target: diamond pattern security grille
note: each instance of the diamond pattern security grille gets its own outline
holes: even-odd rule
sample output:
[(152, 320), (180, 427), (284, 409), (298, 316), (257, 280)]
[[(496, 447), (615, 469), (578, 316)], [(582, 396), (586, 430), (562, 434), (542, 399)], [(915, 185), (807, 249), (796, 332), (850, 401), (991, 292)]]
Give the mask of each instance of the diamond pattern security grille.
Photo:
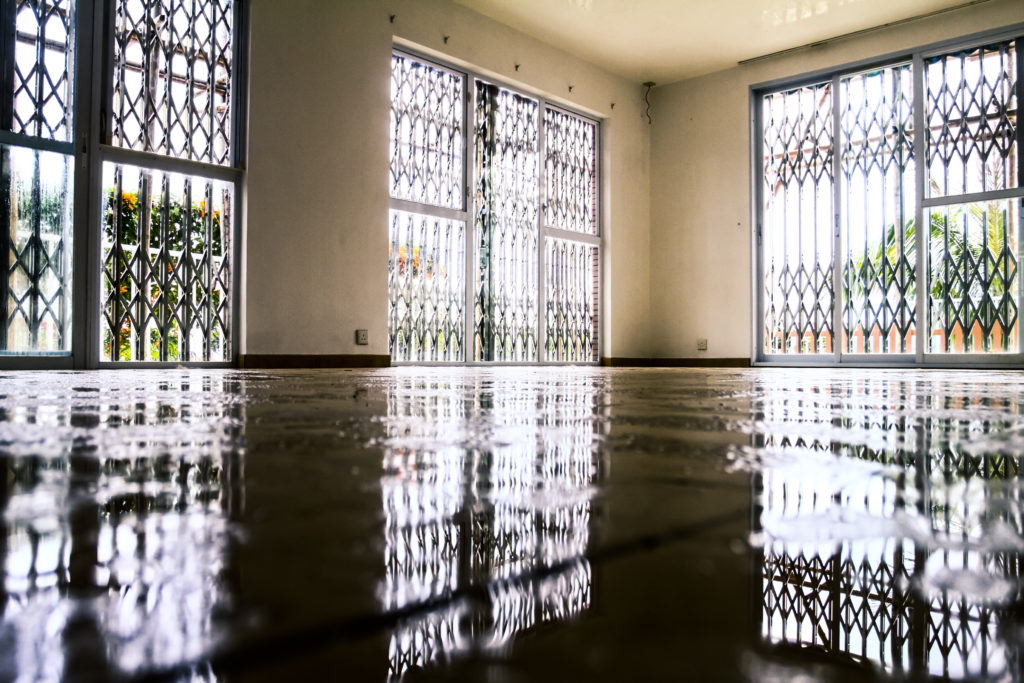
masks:
[(463, 206), (464, 171), (463, 150), (465, 135), (464, 116), (465, 80), (462, 76), (399, 54), (393, 54), (391, 77), (390, 189), (391, 197), (455, 209)]
[(538, 272), (538, 222), (539, 199), (538, 175), (539, 151), (538, 102), (500, 87), (477, 81), (475, 90), (476, 122), (474, 141), (476, 196), (475, 239), (479, 257), (475, 307), (474, 360), (515, 361), (534, 361), (538, 359), (537, 324)]
[(832, 84), (825, 83), (766, 95), (762, 101), (764, 189), (763, 193), (764, 353), (832, 353), (832, 310), (834, 295), (832, 276), (833, 156), (832, 133)]
[(460, 361), (464, 359), (464, 338), (465, 265), (464, 260), (465, 226), (464, 222), (393, 210), (390, 216), (391, 223), (389, 249), (389, 345), (393, 361)]
[(1019, 106), (1017, 94), (1017, 40), (950, 54), (928, 60), (925, 66), (928, 176), (926, 196), (946, 196), (1018, 187), (1017, 119)]
[(104, 170), (106, 193), (102, 246), (103, 270), (101, 300), (101, 358), (112, 361), (227, 361), (231, 359), (230, 324), (232, 205), (232, 185), (198, 177), (164, 173), (125, 165), (106, 164)]
[(112, 130), (112, 143), (117, 146), (190, 160), (224, 165), (230, 163), (233, 0), (116, 0), (115, 12)]
[(1015, 352), (1019, 349), (1018, 300), (1018, 227), (1020, 220), (1018, 199), (938, 207), (931, 212), (931, 238), (929, 284), (932, 318), (931, 351), (936, 352)]
[(566, 240), (546, 238), (545, 275), (546, 330), (545, 351), (547, 360), (578, 362), (596, 360), (597, 318), (597, 304), (598, 248), (587, 244)]
[(576, 116), (546, 107), (544, 115), (545, 155), (545, 197), (544, 214), (545, 224), (550, 227), (596, 235), (598, 230), (596, 201), (597, 193), (596, 124)]
[[(391, 89), (389, 313), (389, 349), (395, 362), (468, 361), (533, 362), (538, 360), (588, 362), (597, 360), (599, 250), (597, 184), (598, 124), (495, 84), (395, 51), (392, 56)], [(472, 197), (465, 194), (467, 147), (471, 150), (473, 181)], [(473, 106), (472, 131), (467, 130), (467, 106)], [(465, 275), (454, 272), (464, 264)]]
[(914, 353), (916, 291), (916, 273), (915, 208), (914, 204), (915, 162), (913, 154), (912, 77), (910, 65), (902, 65), (841, 78), (841, 189), (843, 194), (842, 223), (844, 230), (842, 273), (843, 349), (849, 353)]
[(18, 134), (66, 142), (71, 140), (72, 128), (74, 59), (73, 35), (75, 26), (75, 3), (71, 0), (18, 0), (13, 3), (14, 16), (13, 35), (11, 71), (5, 75), (9, 101), (0, 113), (3, 128)]
[(19, 352), (56, 352), (70, 350), (72, 226), (71, 222), (72, 188), (72, 156), (17, 147), (0, 146), (0, 213), (8, 225), (0, 234), (0, 242), (6, 255), (6, 272), (2, 285), (5, 318), (0, 330), (0, 351)]

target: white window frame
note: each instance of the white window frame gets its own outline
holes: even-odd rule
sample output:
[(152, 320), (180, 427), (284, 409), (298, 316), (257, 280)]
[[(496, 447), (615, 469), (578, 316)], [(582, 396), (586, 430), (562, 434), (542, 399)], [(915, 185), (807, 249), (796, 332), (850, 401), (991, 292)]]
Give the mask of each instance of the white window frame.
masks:
[[(1024, 235), (1021, 226), (1024, 221), (1024, 117), (1019, 113), (1024, 104), (1024, 23), (1002, 28), (929, 44), (910, 50), (891, 53), (801, 75), (754, 84), (749, 88), (750, 136), (751, 245), (752, 271), (751, 361), (753, 366), (809, 367), (849, 367), (1024, 368)], [(915, 234), (917, 254), (915, 315), (916, 319), (915, 352), (902, 354), (844, 354), (840, 341), (842, 330), (839, 273), (842, 252), (840, 154), (833, 154), (834, 183), (833, 230), (833, 352), (829, 354), (769, 354), (764, 351), (763, 235), (762, 98), (767, 94), (827, 81), (832, 83), (833, 144), (840, 140), (840, 79), (847, 75), (906, 62), (912, 63), (913, 91), (914, 152), (916, 177), (915, 200), (915, 225), (923, 226), (930, 208), (993, 199), (1012, 199), (1018, 202), (1018, 266), (1016, 287), (1018, 296), (1018, 351), (995, 353), (933, 353), (926, 351), (930, 334), (921, 333), (931, 327), (930, 301), (927, 292), (929, 247), (929, 230), (917, 230)], [(926, 137), (921, 133), (925, 128), (924, 62), (929, 58), (1017, 38), (1017, 133), (1018, 177), (1017, 187), (1005, 190), (928, 198), (924, 192), (926, 180)]]

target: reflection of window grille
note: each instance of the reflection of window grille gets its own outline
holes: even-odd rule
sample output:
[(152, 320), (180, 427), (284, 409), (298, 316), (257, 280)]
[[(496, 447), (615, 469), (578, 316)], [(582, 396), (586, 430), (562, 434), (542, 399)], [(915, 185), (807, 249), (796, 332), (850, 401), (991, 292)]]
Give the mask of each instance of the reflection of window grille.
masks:
[[(1022, 289), (1018, 272), (1023, 170), (1019, 147), (1018, 111), (1023, 86), (1018, 74), (1018, 37), (960, 51), (917, 55), (912, 60), (859, 72), (837, 73), (829, 80), (813, 85), (761, 92), (759, 109), (761, 186), (758, 238), (763, 286), (760, 296), (762, 326), (757, 355), (767, 361), (789, 354), (827, 354), (840, 361), (845, 356), (903, 355), (903, 362), (930, 361), (924, 354), (1023, 353), (1018, 312)], [(834, 345), (832, 326), (841, 324), (841, 343)], [(841, 277), (839, 289), (832, 287), (833, 272)]]
[[(777, 399), (766, 403), (764, 453), (773, 455), (785, 448), (785, 457), (768, 457), (761, 479), (761, 516), (755, 523), (765, 542), (757, 588), (762, 598), (761, 637), (770, 643), (816, 648), (840, 659), (874, 663), (889, 672), (957, 677), (997, 678), (1018, 670), (1024, 654), (1016, 637), (1005, 628), (1009, 606), (1020, 590), (1021, 554), (988, 540), (999, 534), (1017, 544), (1023, 531), (1018, 513), (1022, 503), (1018, 480), (1024, 468), (1024, 458), (1013, 453), (977, 452), (978, 437), (1014, 428), (1024, 410), (1017, 396), (986, 394), (982, 400), (961, 398), (980, 395), (972, 382), (930, 394), (915, 382), (889, 380), (831, 386), (828, 392), (815, 395), (820, 377), (792, 383)], [(1004, 591), (1003, 598), (971, 595), (971, 584)], [(836, 405), (844, 406), (842, 424), (832, 424)], [(966, 572), (960, 583), (948, 579), (957, 572)], [(898, 396), (900, 407), (889, 405)]]
[[(598, 360), (598, 304), (600, 271), (598, 205), (598, 124), (502, 86), (466, 76), (398, 51), (392, 57), (389, 264), (389, 350), (394, 361), (556, 361), (589, 362)], [(472, 174), (473, 187), (469, 197), (463, 192)]]
[[(68, 636), (94, 631), (105, 646), (86, 653), (96, 678), (114, 679), (197, 661), (221, 637), (216, 616), (231, 604), (233, 587), (230, 582), (230, 519), (240, 511), (239, 405), (231, 401), (232, 383), (206, 377), (201, 382), (165, 374), (153, 382), (134, 377), (121, 386), (105, 377), (95, 388), (80, 375), (73, 380), (75, 389), (89, 388), (77, 396), (67, 375), (60, 375), (42, 390), (37, 379), (0, 403), (5, 423), (17, 427), (25, 438), (0, 460), (4, 499), (4, 528), (0, 530), (0, 627), (14, 651), (4, 654), (16, 658), (19, 675), (26, 679), (60, 679), (65, 673)], [(167, 429), (169, 415), (188, 415), (188, 436)], [(196, 663), (190, 680), (215, 680), (209, 663)], [(80, 429), (83, 420), (104, 426), (119, 425), (127, 429)], [(91, 453), (85, 457), (67, 457), (73, 450)], [(145, 427), (146, 439), (132, 426)]]
[[(385, 576), (380, 599), (387, 610), (450, 597), (474, 587), (488, 587), (489, 598), (484, 605), (454, 600), (422, 616), (402, 620), (391, 636), (389, 678), (396, 679), (413, 666), (420, 667), (469, 651), (504, 647), (520, 634), (545, 622), (571, 617), (590, 607), (591, 573), (585, 556), (590, 536), (590, 502), (586, 491), (600, 476), (592, 453), (594, 388), (586, 384), (564, 387), (554, 405), (544, 406), (542, 419), (524, 418), (523, 404), (536, 407), (546, 393), (514, 391), (499, 382), (493, 388), (493, 402), (466, 405), (463, 392), (442, 381), (425, 385), (417, 381), (397, 388), (388, 398), (388, 443), (381, 483), (385, 522)], [(518, 432), (523, 437), (489, 452), (456, 446), (424, 450), (423, 443), (436, 443), (439, 435), (462, 431), (485, 410), (495, 418), (499, 429)], [(532, 572), (555, 567), (538, 578)], [(432, 399), (422, 401), (424, 388)]]

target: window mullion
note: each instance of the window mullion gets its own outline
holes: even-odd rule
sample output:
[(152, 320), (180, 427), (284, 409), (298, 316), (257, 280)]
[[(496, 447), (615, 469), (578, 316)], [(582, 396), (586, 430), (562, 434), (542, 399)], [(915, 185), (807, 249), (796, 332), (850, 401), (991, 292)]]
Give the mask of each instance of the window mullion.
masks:
[(842, 362), (844, 338), (843, 308), (846, 303), (844, 299), (843, 273), (845, 265), (843, 258), (840, 216), (845, 208), (842, 177), (843, 170), (842, 163), (843, 146), (842, 131), (842, 96), (840, 75), (836, 74), (832, 80), (832, 155), (833, 194), (832, 221), (832, 334), (833, 356), (836, 363)]
[(473, 161), (476, 124), (475, 89), (476, 85), (471, 75), (464, 75), (463, 100), (464, 109), (462, 138), (463, 142), (463, 172), (464, 196), (463, 207), (466, 213), (464, 233), (464, 285), (463, 319), (464, 326), (463, 363), (475, 361), (475, 338), (476, 312), (475, 299), (476, 229), (475, 216), (478, 209), (476, 205), (476, 170)]
[(546, 340), (546, 323), (548, 299), (545, 280), (546, 231), (545, 226), (545, 210), (548, 199), (546, 165), (546, 133), (544, 123), (547, 101), (539, 98), (537, 110), (538, 155), (537, 170), (537, 179), (538, 195), (536, 222), (537, 226), (537, 238), (536, 242), (537, 260), (537, 360), (541, 362), (549, 361)]
[(917, 261), (916, 266), (916, 327), (918, 332), (915, 338), (915, 359), (917, 364), (922, 364), (931, 335), (931, 326), (930, 304), (928, 295), (930, 220), (926, 223), (926, 215), (924, 205), (926, 179), (928, 171), (927, 148), (928, 129), (926, 128), (924, 78), (924, 62), (920, 53), (913, 56), (913, 117), (915, 134), (913, 144), (915, 163), (916, 200), (915, 205), (915, 234)]
[[(0, 130), (8, 131), (13, 130), (15, 63), (16, 23), (17, 3), (9, 0), (0, 4), (0, 49), (0, 91), (3, 95), (0, 99)], [(6, 97), (8, 93), (12, 94), (11, 98)]]

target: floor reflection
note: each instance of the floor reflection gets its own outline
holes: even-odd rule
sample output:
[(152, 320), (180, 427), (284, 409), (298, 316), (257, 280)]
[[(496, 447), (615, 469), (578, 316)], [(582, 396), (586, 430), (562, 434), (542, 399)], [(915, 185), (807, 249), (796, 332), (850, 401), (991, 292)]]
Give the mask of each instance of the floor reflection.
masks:
[[(230, 564), (231, 520), (243, 504), (241, 439), (242, 419), (237, 383), (223, 375), (166, 372), (128, 375), (12, 375), (3, 378), (4, 395), (0, 396), (0, 498), (4, 503), (0, 534), (0, 565), (3, 569), (0, 633), (0, 680), (52, 680), (68, 676), (103, 679), (197, 660), (218, 640), (218, 612), (230, 608), (232, 573)], [(193, 680), (215, 680), (211, 667), (197, 663), (190, 674)]]
[(1023, 549), (1021, 483), (1024, 407), (1019, 393), (967, 381), (935, 392), (919, 381), (875, 379), (858, 382), (794, 382), (764, 402), (761, 435), (750, 450), (735, 454), (738, 462), (753, 465), (761, 494), (762, 511), (755, 519), (755, 539), (764, 542), (758, 591), (762, 597), (761, 637), (773, 645), (822, 651), (832, 658), (898, 674), (1018, 679), (1022, 665), (1022, 630), (1013, 606), (1020, 598)]
[[(385, 580), (380, 593), (384, 609), (394, 609), (451, 597), (440, 608), (402, 621), (390, 636), (388, 680), (396, 680), (411, 671), (470, 654), (495, 654), (504, 651), (517, 635), (586, 611), (591, 603), (591, 567), (584, 555), (590, 538), (592, 488), (602, 477), (595, 436), (596, 392), (592, 377), (568, 378), (559, 392), (527, 382), (477, 379), (471, 387), (443, 380), (400, 378), (388, 392), (388, 429), (381, 484), (385, 519)], [(474, 588), (486, 590), (487, 600), (459, 599)]]

